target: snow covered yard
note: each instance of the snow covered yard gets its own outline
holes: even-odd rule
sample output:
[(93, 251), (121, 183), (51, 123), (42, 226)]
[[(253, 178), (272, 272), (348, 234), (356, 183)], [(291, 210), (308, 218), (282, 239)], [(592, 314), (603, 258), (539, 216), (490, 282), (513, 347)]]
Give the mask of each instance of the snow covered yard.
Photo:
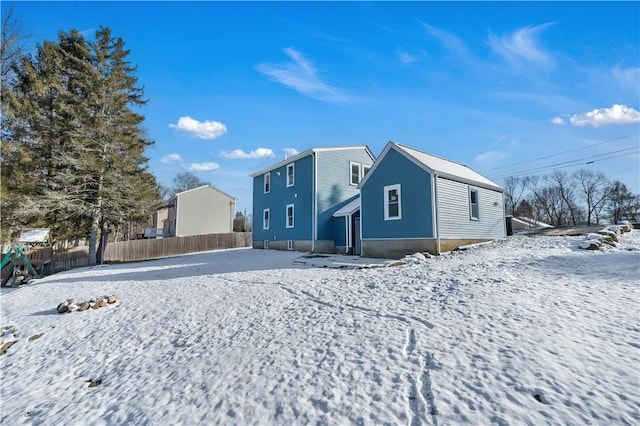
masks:
[[(248, 249), (211, 252), (135, 264), (114, 265), (59, 273), (18, 289), (1, 289), (0, 326), (13, 325), (2, 338), (17, 341), (0, 359), (0, 423), (5, 424), (394, 424), (640, 424), (640, 230), (622, 235), (619, 247), (593, 252), (576, 249), (581, 237), (514, 237), (407, 266), (369, 269), (321, 269), (293, 263), (302, 254)], [(69, 297), (84, 300), (115, 292), (118, 302), (99, 309), (58, 315), (55, 306)]]

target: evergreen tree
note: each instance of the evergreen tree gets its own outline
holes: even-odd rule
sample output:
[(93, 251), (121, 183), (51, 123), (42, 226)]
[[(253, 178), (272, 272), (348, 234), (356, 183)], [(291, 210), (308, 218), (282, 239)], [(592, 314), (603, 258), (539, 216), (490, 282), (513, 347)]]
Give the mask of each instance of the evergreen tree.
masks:
[(95, 264), (103, 247), (98, 248), (98, 238), (126, 221), (147, 219), (160, 201), (159, 189), (154, 177), (148, 171), (144, 150), (153, 143), (147, 139), (140, 127), (144, 117), (131, 109), (145, 105), (142, 89), (137, 86), (136, 69), (126, 60), (129, 53), (121, 39), (112, 37), (109, 29), (101, 28), (96, 34), (96, 41), (90, 44), (75, 30), (68, 33), (61, 32), (57, 43), (47, 42), (39, 46), (34, 60), (25, 59), (18, 72), (18, 83), (10, 95), (12, 140), (15, 145), (26, 147), (33, 165), (34, 188), (20, 199), (22, 216), (29, 222), (41, 221), (52, 227), (59, 237), (79, 233), (89, 238), (90, 264)]
[(640, 217), (640, 196), (634, 195), (622, 182), (615, 180), (609, 189), (607, 200), (607, 208), (606, 210), (612, 223), (617, 223), (622, 220), (638, 221)]

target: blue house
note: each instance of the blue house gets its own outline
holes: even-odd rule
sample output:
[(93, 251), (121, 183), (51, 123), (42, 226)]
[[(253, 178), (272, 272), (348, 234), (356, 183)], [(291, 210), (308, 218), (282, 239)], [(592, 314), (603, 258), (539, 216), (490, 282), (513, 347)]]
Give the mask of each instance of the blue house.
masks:
[(342, 234), (336, 236), (333, 214), (359, 195), (358, 185), (373, 164), (375, 158), (367, 146), (346, 146), (338, 147), (312, 148), (250, 175), (253, 179), (253, 247), (328, 253), (345, 250), (344, 244), (346, 240)]
[[(385, 147), (372, 168), (360, 184), (360, 216), (362, 256), (392, 258), (416, 252), (442, 253), (464, 245), (488, 241), (506, 236), (503, 188), (478, 173), (463, 165), (422, 152), (390, 141)], [(338, 213), (355, 217), (358, 207), (355, 200), (349, 213), (347, 207)], [(346, 230), (347, 233), (355, 234), (354, 230)], [(350, 226), (356, 226), (355, 220)]]

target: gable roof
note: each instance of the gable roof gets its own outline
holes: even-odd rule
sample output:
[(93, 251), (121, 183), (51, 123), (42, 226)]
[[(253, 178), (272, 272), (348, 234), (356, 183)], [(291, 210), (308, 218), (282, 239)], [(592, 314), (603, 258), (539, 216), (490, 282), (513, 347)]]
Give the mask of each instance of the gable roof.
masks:
[(380, 155), (378, 160), (360, 183), (360, 187), (364, 184), (369, 176), (372, 175), (379, 160), (383, 158), (390, 149), (394, 149), (423, 169), (432, 174), (437, 174), (438, 176), (502, 192), (505, 190), (502, 187), (468, 167), (464, 165), (411, 148), (392, 141), (390, 141), (385, 147)]
[(338, 210), (332, 215), (334, 217), (347, 216), (353, 214), (360, 209), (360, 196), (358, 196)]
[(342, 150), (353, 149), (365, 149), (365, 150), (374, 162), (376, 157), (372, 154), (370, 149), (365, 145), (353, 145), (351, 146), (320, 147), (315, 147), (302, 152), (293, 156), (287, 158), (266, 168), (260, 170), (249, 175), (252, 178), (276, 169), (285, 165), (289, 164), (309, 155), (311, 155), (317, 152), (326, 151)]
[(204, 185), (202, 186), (177, 193), (169, 199), (168, 203), (172, 200), (183, 194), (196, 191), (201, 190), (208, 187), (231, 199), (236, 200), (236, 198), (215, 187), (212, 185)]

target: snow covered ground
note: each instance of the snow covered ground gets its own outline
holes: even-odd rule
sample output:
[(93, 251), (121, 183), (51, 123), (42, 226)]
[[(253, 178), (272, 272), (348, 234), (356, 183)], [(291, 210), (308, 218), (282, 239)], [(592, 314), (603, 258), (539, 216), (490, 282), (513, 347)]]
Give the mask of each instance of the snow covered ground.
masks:
[[(14, 325), (2, 338), (16, 341), (0, 359), (0, 423), (5, 424), (349, 424), (640, 424), (640, 230), (622, 235), (619, 247), (597, 252), (576, 249), (581, 237), (514, 237), (406, 266), (369, 269), (328, 269), (293, 263), (300, 253), (244, 249), (203, 253), (148, 262), (81, 269), (54, 275), (18, 289), (3, 289), (0, 298), (0, 326)], [(56, 305), (70, 297), (81, 300), (116, 293), (118, 301), (101, 309), (57, 314)]]

